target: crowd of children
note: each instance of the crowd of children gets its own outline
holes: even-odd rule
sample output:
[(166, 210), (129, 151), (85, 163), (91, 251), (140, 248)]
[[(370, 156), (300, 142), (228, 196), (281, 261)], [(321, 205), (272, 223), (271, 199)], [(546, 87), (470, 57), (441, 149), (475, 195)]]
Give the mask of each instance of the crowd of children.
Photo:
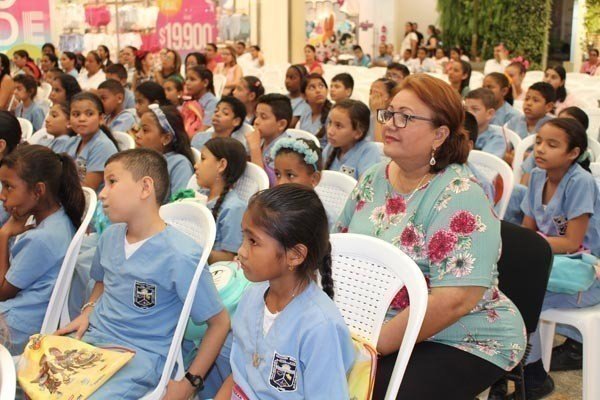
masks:
[[(328, 83), (315, 65), (295, 64), (287, 68), (284, 84), (288, 94), (268, 93), (258, 76), (242, 76), (232, 46), (223, 51), (224, 64), (216, 65), (215, 45), (206, 54), (192, 53), (185, 58), (185, 77), (179, 75), (181, 60), (177, 52), (166, 51), (160, 76), (152, 76), (142, 63), (148, 55), (127, 47), (132, 56), (113, 64), (105, 51), (87, 53), (83, 70), (76, 54), (46, 55), (39, 70), (25, 51), (15, 52), (14, 98), (18, 104), (10, 111), (0, 111), (0, 284), (0, 312), (9, 328), (8, 347), (13, 355), (21, 354), (31, 335), (39, 331), (66, 251), (86, 208), (82, 186), (96, 191), (100, 205), (96, 213), (110, 220), (88, 237), (78, 261), (76, 275), (82, 277), (69, 299), (73, 320), (56, 334), (70, 334), (91, 344), (113, 344), (135, 349), (136, 357), (97, 391), (91, 398), (139, 399), (157, 384), (189, 285), (203, 251), (196, 242), (163, 221), (158, 209), (189, 187), (196, 187), (205, 197), (216, 223), (216, 238), (207, 262), (237, 261), (248, 281), (257, 282), (246, 291), (234, 316), (227, 314), (208, 269), (202, 272), (190, 318), (195, 322), (209, 325), (198, 347), (184, 343), (189, 362), (185, 379), (168, 383), (166, 399), (206, 398), (225, 399), (326, 398), (350, 398), (346, 378), (355, 358), (350, 333), (335, 305), (329, 234), (339, 216), (323, 205), (315, 192), (324, 171), (338, 171), (360, 181), (376, 165), (388, 165), (386, 145), (410, 123), (439, 123), (405, 108), (396, 111), (391, 104), (411, 73), (433, 72), (442, 64), (435, 49), (419, 48), (408, 65), (388, 61), (386, 75), (370, 84), (369, 105), (353, 98), (354, 78), (348, 73), (337, 74)], [(536, 134), (535, 145), (523, 164), (523, 180), (515, 185), (505, 219), (542, 234), (556, 255), (584, 251), (600, 257), (600, 191), (588, 168), (592, 155), (586, 133), (588, 118), (565, 89), (566, 72), (560, 65), (546, 68), (544, 80), (522, 89), (524, 66), (518, 62), (508, 63), (505, 71), (486, 74), (481, 88), (470, 90), (471, 65), (457, 54), (442, 66), (453, 92), (464, 98), (464, 127), (472, 147), (510, 163), (515, 155), (505, 131), (510, 129), (523, 138)], [(526, 371), (527, 398), (538, 399), (552, 391), (553, 383), (541, 366), (539, 335), (534, 333)], [(244, 200), (234, 188), (247, 170), (247, 161), (265, 170), (271, 188)], [(600, 303), (599, 280), (579, 297), (547, 292), (544, 308), (585, 307)], [(581, 335), (564, 329), (568, 342), (557, 350), (553, 369), (581, 368)], [(494, 208), (503, 190), (497, 179), (482, 175), (475, 164), (466, 164)], [(31, 144), (21, 144), (21, 129), (15, 116), (31, 121), (35, 133)], [(51, 86), (49, 111), (34, 100), (42, 80)], [(132, 136), (136, 149), (121, 149), (114, 133)], [(213, 72), (226, 74), (225, 92), (216, 94)], [(523, 113), (513, 107), (514, 100), (523, 100)], [(431, 157), (432, 169), (436, 163), (434, 147)], [(134, 295), (143, 289), (149, 298)], [(357, 213), (365, 205), (354, 204)]]

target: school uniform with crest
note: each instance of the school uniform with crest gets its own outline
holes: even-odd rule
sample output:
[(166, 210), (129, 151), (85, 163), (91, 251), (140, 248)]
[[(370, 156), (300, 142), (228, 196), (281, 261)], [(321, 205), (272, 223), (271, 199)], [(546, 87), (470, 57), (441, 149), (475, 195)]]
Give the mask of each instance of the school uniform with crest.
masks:
[(348, 399), (347, 374), (353, 364), (355, 355), (349, 331), (340, 313), (333, 302), (316, 284), (312, 282), (279, 313), (273, 314), (266, 308), (264, 297), (269, 284), (265, 282), (248, 288), (239, 304), (232, 323), (233, 343), (231, 354), (232, 377), (235, 383), (231, 398), (236, 400), (257, 399), (263, 400), (278, 399)]
[[(95, 393), (89, 399), (139, 399), (156, 385), (159, 381), (181, 310), (203, 249), (187, 235), (170, 226), (148, 239), (132, 244), (126, 240), (127, 224), (116, 224), (109, 227), (100, 238), (91, 270), (91, 277), (97, 282), (103, 282), (104, 290), (90, 316), (90, 326), (82, 340), (95, 345), (117, 345), (136, 350), (136, 356)], [(191, 312), (191, 318), (195, 323), (200, 324), (222, 311), (223, 307), (209, 271), (204, 268), (199, 281)]]
[[(373, 165), (377, 164), (381, 161), (381, 157), (379, 149), (375, 143), (369, 141), (363, 140), (356, 143), (351, 149), (346, 152), (342, 158), (336, 157), (328, 170), (338, 171), (346, 174), (358, 180), (363, 173)], [(328, 143), (323, 152), (323, 160), (327, 161), (331, 153), (335, 149)]]

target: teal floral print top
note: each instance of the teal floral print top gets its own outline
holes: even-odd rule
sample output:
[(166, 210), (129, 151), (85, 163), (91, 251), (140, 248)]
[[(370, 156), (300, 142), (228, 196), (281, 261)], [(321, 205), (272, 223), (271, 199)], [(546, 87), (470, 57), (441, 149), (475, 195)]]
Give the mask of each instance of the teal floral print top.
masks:
[[(517, 308), (498, 288), (497, 262), (501, 250), (500, 224), (483, 191), (467, 167), (454, 164), (441, 171), (427, 184), (410, 194), (402, 195), (393, 188), (388, 177), (389, 162), (382, 162), (366, 171), (351, 194), (334, 228), (333, 232), (349, 232), (370, 235), (386, 241), (398, 247), (415, 261), (423, 273), (430, 288), (441, 287), (477, 286), (488, 288), (476, 307), (455, 323), (427, 340), (452, 346), (480, 357), (506, 370), (512, 369), (522, 358), (526, 345), (526, 334), (523, 320)], [(408, 293), (404, 289), (396, 296), (389, 312), (394, 315), (409, 305)]]

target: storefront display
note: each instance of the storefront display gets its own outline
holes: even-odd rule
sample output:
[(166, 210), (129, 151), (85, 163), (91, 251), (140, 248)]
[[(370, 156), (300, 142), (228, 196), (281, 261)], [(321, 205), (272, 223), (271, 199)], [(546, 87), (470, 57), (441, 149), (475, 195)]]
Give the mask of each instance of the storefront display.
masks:
[(250, 38), (251, 23), (250, 18), (250, 0), (218, 0), (217, 2), (218, 42), (235, 42), (239, 41), (248, 42)]
[(50, 11), (49, 0), (5, 0), (0, 2), (0, 51), (10, 54), (16, 48), (27, 50), (32, 57), (37, 58), (42, 54), (40, 49), (43, 44), (50, 41)]

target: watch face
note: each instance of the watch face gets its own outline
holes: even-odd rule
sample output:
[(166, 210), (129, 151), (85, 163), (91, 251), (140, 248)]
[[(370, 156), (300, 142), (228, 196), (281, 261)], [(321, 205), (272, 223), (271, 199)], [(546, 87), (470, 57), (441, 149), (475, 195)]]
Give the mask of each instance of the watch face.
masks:
[(190, 372), (186, 373), (186, 377), (194, 387), (198, 387), (200, 386), (202, 382), (202, 378), (199, 376), (192, 375)]

